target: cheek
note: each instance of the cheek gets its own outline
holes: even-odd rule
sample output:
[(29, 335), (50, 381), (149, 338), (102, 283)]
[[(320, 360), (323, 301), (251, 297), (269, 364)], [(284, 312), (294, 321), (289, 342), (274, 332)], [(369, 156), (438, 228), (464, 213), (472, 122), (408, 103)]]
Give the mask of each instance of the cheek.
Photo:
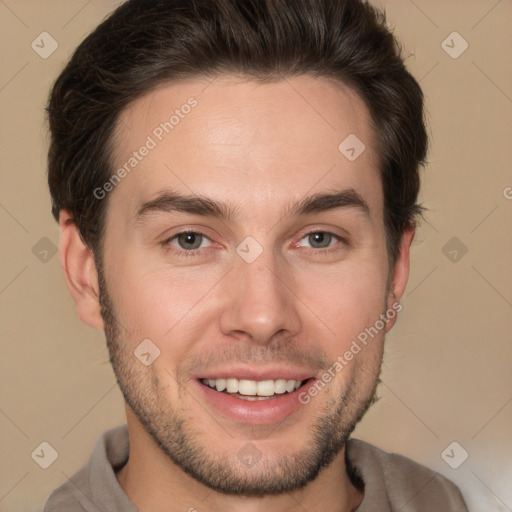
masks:
[(385, 308), (386, 276), (386, 268), (373, 270), (366, 268), (350, 267), (337, 272), (331, 271), (328, 275), (316, 276), (317, 285), (314, 292), (311, 286), (311, 281), (304, 278), (301, 284), (298, 296), (303, 297), (304, 302), (315, 314), (321, 322), (325, 324), (326, 331), (334, 341), (337, 349), (342, 350), (362, 332), (374, 325)]
[(132, 343), (137, 344), (137, 340), (149, 338), (164, 350), (166, 345), (172, 344), (174, 353), (186, 348), (186, 340), (193, 340), (192, 331), (200, 330), (206, 319), (206, 313), (211, 304), (207, 298), (220, 278), (214, 273), (210, 273), (190, 268), (170, 271), (168, 267), (154, 267), (148, 270), (143, 263), (127, 259), (112, 270), (109, 279), (109, 287), (119, 320), (129, 333)]

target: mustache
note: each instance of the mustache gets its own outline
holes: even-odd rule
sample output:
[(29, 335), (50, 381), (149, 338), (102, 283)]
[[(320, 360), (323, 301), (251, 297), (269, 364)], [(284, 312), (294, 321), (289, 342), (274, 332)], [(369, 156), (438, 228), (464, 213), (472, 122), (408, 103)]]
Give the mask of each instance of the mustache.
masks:
[(204, 370), (214, 368), (242, 363), (247, 365), (262, 366), (278, 363), (321, 371), (330, 367), (331, 363), (326, 354), (317, 347), (307, 350), (292, 342), (264, 345), (259, 345), (236, 341), (224, 346), (208, 350), (202, 349), (188, 358), (180, 367), (180, 374), (185, 375), (199, 369)]

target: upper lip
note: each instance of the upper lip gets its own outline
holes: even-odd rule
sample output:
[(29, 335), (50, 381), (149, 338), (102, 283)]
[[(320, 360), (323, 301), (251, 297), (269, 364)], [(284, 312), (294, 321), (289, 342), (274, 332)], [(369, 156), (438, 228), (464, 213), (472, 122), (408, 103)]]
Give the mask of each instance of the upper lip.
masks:
[(315, 371), (303, 369), (297, 369), (281, 367), (266, 368), (262, 369), (243, 367), (232, 367), (230, 368), (220, 368), (216, 370), (209, 370), (194, 376), (197, 379), (206, 379), (235, 378), (241, 380), (248, 380), (257, 381), (282, 379), (303, 381), (315, 376)]

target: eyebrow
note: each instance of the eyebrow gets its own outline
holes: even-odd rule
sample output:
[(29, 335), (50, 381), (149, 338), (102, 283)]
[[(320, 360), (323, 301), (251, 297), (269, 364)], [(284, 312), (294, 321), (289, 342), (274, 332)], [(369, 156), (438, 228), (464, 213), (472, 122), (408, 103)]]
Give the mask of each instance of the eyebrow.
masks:
[[(138, 209), (136, 215), (137, 221), (142, 221), (148, 214), (160, 212), (168, 213), (175, 212), (182, 212), (217, 218), (227, 221), (233, 221), (239, 217), (240, 209), (232, 204), (217, 201), (204, 196), (192, 195), (186, 195), (173, 191), (166, 190), (158, 194), (156, 198), (143, 203)], [(359, 211), (370, 218), (370, 210), (367, 203), (353, 188), (326, 193), (320, 193), (309, 196), (295, 203), (287, 205), (282, 213), (282, 217), (292, 217), (324, 212), (336, 209), (350, 209)]]

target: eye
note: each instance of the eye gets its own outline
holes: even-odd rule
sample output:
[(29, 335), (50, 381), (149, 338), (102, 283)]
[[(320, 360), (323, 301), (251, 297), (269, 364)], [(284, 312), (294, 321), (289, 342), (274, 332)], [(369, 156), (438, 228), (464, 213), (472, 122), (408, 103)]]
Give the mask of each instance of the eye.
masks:
[[(343, 242), (344, 240), (339, 236), (329, 232), (325, 231), (315, 231), (309, 233), (304, 236), (301, 240), (307, 240), (307, 241), (313, 249), (326, 249), (330, 248), (333, 242), (339, 241)], [(299, 242), (299, 246), (303, 245)]]
[[(183, 231), (174, 235), (162, 243), (170, 250), (179, 254), (190, 253), (186, 256), (191, 255), (199, 249), (203, 249), (211, 245), (211, 242), (207, 236), (202, 233), (191, 231)], [(205, 245), (206, 241), (209, 245)], [(168, 247), (172, 245), (172, 249)]]

